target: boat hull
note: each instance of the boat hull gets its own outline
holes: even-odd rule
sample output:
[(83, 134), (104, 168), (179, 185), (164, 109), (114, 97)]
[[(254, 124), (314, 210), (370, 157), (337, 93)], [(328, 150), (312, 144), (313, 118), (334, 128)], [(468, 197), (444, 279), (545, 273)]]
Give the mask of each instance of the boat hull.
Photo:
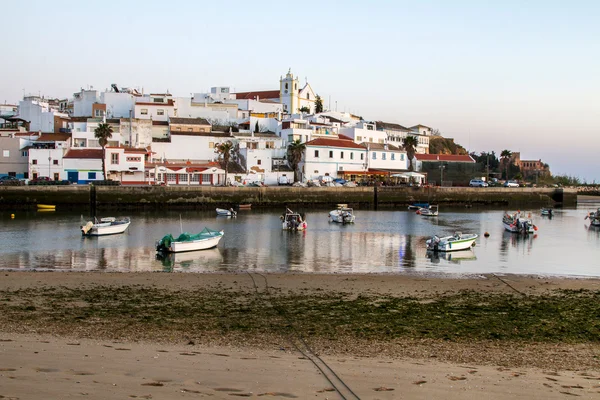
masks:
[(185, 242), (172, 242), (169, 250), (168, 248), (168, 252), (175, 253), (203, 250), (210, 249), (216, 247), (223, 236), (222, 232), (219, 236), (209, 238)]
[(130, 222), (124, 222), (126, 223), (114, 224), (106, 223), (94, 224), (90, 230), (86, 233), (83, 233), (84, 236), (104, 236), (109, 235), (120, 234), (126, 231), (130, 224)]
[(354, 223), (355, 221), (355, 215), (350, 212), (343, 212), (345, 211), (340, 212), (339, 210), (334, 210), (329, 213), (329, 219), (333, 222), (345, 224), (343, 223)]
[(477, 239), (478, 235), (475, 234), (471, 235), (466, 235), (460, 238), (457, 238), (454, 236), (439, 238), (439, 242), (435, 243), (431, 238), (426, 243), (429, 250), (445, 252), (465, 250), (470, 249), (473, 245)]
[(37, 204), (37, 208), (41, 210), (55, 210), (56, 206), (54, 205)]
[(527, 229), (525, 231), (521, 228), (514, 224), (506, 223), (508, 222), (503, 222), (504, 228), (508, 231), (512, 233), (522, 233), (531, 234), (535, 233), (535, 230), (533, 224), (528, 225)]
[(231, 210), (217, 208), (216, 211), (217, 215), (220, 216), (236, 216), (237, 213), (235, 211), (231, 211)]

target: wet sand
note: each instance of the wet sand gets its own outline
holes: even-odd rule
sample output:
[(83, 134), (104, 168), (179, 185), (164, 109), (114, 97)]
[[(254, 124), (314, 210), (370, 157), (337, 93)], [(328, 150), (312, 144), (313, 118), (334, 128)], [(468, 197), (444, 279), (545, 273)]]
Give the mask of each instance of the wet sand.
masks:
[[(0, 325), (0, 399), (84, 398), (89, 399), (124, 398), (166, 399), (177, 398), (200, 398), (229, 399), (237, 397), (338, 399), (312, 363), (284, 342), (257, 347), (233, 343), (225, 347), (208, 342), (183, 342), (92, 339), (66, 335), (15, 333)], [(599, 345), (586, 343), (578, 346), (555, 344), (516, 348), (502, 344), (484, 346), (438, 342), (431, 348), (418, 344), (403, 353), (386, 353), (385, 348), (369, 353), (320, 354), (323, 358), (362, 399), (451, 399), (474, 398), (501, 399), (553, 399), (574, 397), (600, 398)], [(265, 278), (272, 291), (320, 293), (332, 291), (388, 296), (426, 296), (470, 290), (486, 293), (520, 293), (542, 295), (555, 289), (600, 290), (600, 279), (567, 279), (542, 277), (481, 275), (466, 278), (384, 275), (345, 275), (267, 274)], [(1, 272), (0, 290), (15, 290), (27, 288), (63, 288), (140, 286), (168, 291), (210, 288), (232, 288), (248, 291), (264, 289), (264, 278), (258, 274), (222, 274)], [(454, 362), (440, 362), (442, 353), (469, 353), (468, 362), (461, 362), (459, 355), (454, 354)], [(576, 361), (564, 366), (560, 359), (575, 354), (585, 360), (578, 369)], [(544, 367), (534, 367), (527, 363), (527, 357), (548, 359)], [(518, 357), (521, 351), (526, 362), (510, 362), (510, 357)]]

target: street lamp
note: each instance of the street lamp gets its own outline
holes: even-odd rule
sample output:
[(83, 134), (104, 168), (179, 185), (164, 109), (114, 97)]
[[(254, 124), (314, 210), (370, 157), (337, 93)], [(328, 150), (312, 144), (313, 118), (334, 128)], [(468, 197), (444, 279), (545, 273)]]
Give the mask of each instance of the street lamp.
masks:
[(51, 173), (51, 160), (52, 160), (51, 156), (51, 152), (49, 150), (49, 155), (48, 160), (49, 164), (48, 168), (49, 172), (48, 174), (48, 178), (51, 179), (50, 177)]
[(443, 164), (439, 166), (440, 170), (440, 187), (444, 186), (443, 185), (443, 171), (446, 167), (447, 166), (443, 165)]

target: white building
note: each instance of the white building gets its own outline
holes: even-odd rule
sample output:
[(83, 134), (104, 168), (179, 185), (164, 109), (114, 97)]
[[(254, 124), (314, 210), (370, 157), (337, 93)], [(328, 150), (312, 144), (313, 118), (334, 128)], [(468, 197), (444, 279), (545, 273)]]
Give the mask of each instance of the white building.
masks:
[(174, 100), (170, 94), (151, 94), (149, 95), (140, 97), (136, 97), (136, 100), (134, 113), (134, 117), (140, 119), (163, 121), (168, 121), (169, 117), (173, 117), (176, 116), (175, 111)]
[(376, 172), (372, 170), (383, 171), (387, 171), (393, 173), (408, 170), (408, 160), (407, 153), (401, 148), (391, 144), (373, 143), (368, 143), (361, 143), (367, 150), (368, 167), (369, 171)]
[(103, 180), (102, 161), (103, 149), (91, 149), (69, 149), (63, 157), (63, 168), (68, 180), (73, 183), (84, 184), (100, 180)]
[(145, 157), (149, 151), (142, 149), (119, 147), (107, 147), (105, 160), (108, 179), (119, 181), (125, 184), (142, 184), (146, 183), (145, 174)]
[(233, 142), (237, 145), (232, 159), (239, 164), (246, 172), (246, 174), (233, 174), (231, 180), (235, 179), (241, 182), (261, 182), (267, 185), (276, 185), (279, 181), (279, 177), (285, 175), (291, 183), (293, 180), (293, 172), (288, 168), (279, 168), (287, 153), (287, 149), (282, 138), (272, 132), (260, 132), (256, 133), (252, 132), (239, 132), (234, 134), (234, 138)]
[(16, 105), (8, 104), (4, 103), (6, 104), (0, 104), (0, 116), (4, 116), (8, 117), (12, 116), (17, 115), (18, 111), (18, 106)]
[(377, 131), (374, 123), (367, 122), (365, 121), (361, 121), (355, 125), (350, 127), (345, 126), (341, 127), (339, 131), (340, 133), (353, 139), (356, 143), (360, 143), (367, 142), (384, 144), (388, 143), (388, 137), (386, 132), (381, 131)]
[(57, 132), (61, 129), (66, 129), (69, 116), (65, 113), (59, 112), (57, 108), (50, 107), (50, 104), (43, 99), (36, 96), (30, 96), (24, 98), (19, 104), (18, 117), (29, 122), (29, 131), (38, 131), (46, 133)]
[(329, 176), (336, 178), (339, 176), (344, 176), (345, 171), (352, 171), (358, 174), (363, 173), (368, 170), (367, 153), (367, 149), (351, 140), (335, 138), (317, 138), (306, 143), (306, 148), (304, 157), (302, 161), (299, 165), (303, 179), (306, 180), (316, 179), (320, 176)]
[(175, 162), (196, 162), (200, 161), (205, 162), (216, 160), (215, 145), (221, 141), (234, 139), (229, 133), (217, 132), (209, 132), (205, 133), (201, 132), (171, 131), (168, 139), (153, 139), (152, 148), (152, 162), (159, 163), (164, 161)]
[(90, 89), (86, 90), (82, 89), (78, 93), (74, 93), (73, 106), (73, 112), (72, 116), (79, 117), (88, 117), (92, 116), (92, 108), (93, 104), (100, 103), (100, 96), (97, 90)]
[(420, 154), (425, 154), (429, 152), (429, 137), (431, 133), (431, 129), (422, 125), (418, 125), (410, 129), (398, 124), (380, 121), (376, 121), (377, 130), (386, 132), (388, 136), (388, 143), (397, 145), (398, 146), (403, 146), (403, 139), (408, 136), (412, 136), (418, 139), (418, 145), (415, 151)]
[(63, 165), (63, 157), (68, 150), (70, 146), (71, 139), (70, 135), (64, 134), (43, 134), (34, 142), (32, 142), (30, 148), (25, 148), (28, 152), (29, 161), (28, 176), (32, 179), (40, 177), (47, 177), (53, 180), (63, 180), (67, 179), (64, 172)]

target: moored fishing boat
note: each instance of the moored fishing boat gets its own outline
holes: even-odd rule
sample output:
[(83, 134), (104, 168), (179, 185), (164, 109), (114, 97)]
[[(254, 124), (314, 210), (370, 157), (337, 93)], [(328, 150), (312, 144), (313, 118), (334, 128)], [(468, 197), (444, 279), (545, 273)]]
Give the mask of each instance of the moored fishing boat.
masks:
[(160, 240), (156, 242), (156, 250), (159, 252), (167, 252), (172, 253), (192, 251), (209, 249), (216, 247), (221, 239), (224, 235), (224, 231), (217, 231), (205, 227), (199, 234), (192, 234), (185, 232), (181, 234), (176, 238), (169, 234), (165, 236)]
[(353, 209), (348, 207), (347, 204), (337, 204), (338, 209), (330, 211), (329, 216), (329, 220), (333, 222), (341, 223), (345, 224), (346, 223), (354, 223), (355, 219), (355, 215), (353, 213)]
[(429, 203), (412, 203), (414, 204), (410, 204), (408, 207), (409, 210), (418, 210), (424, 208), (428, 208), (430, 207)]
[(439, 210), (438, 205), (431, 205), (427, 208), (420, 208), (416, 213), (426, 217), (433, 217), (438, 216), (439, 212)]
[(463, 250), (468, 249), (474, 245), (475, 241), (479, 236), (476, 234), (462, 234), (461, 232), (456, 232), (453, 236), (439, 237), (436, 235), (426, 241), (427, 249), (433, 251), (442, 251), (442, 252)]
[(552, 217), (553, 215), (553, 209), (551, 208), (542, 208), (541, 211), (541, 215), (544, 216)]
[(237, 216), (237, 212), (232, 209), (234, 208), (226, 209), (216, 208), (216, 212), (218, 216), (224, 216), (235, 217)]
[(129, 217), (121, 217), (117, 218), (113, 217), (106, 217), (99, 220), (94, 219), (94, 221), (89, 221), (80, 228), (83, 236), (100, 236), (118, 234), (123, 233), (129, 226), (131, 222)]
[(288, 208), (286, 208), (286, 212), (280, 216), (282, 222), (282, 226), (283, 230), (289, 230), (302, 231), (307, 229), (307, 223), (304, 217), (300, 214), (292, 211)]
[(590, 224), (593, 226), (600, 226), (600, 208), (599, 208), (595, 211), (588, 212), (588, 213), (585, 218), (586, 219), (590, 219)]
[(508, 231), (513, 233), (528, 234), (533, 234), (538, 228), (534, 225), (530, 213), (527, 217), (519, 211), (515, 212), (517, 213), (511, 214), (505, 213), (503, 217), (503, 222), (504, 228)]

